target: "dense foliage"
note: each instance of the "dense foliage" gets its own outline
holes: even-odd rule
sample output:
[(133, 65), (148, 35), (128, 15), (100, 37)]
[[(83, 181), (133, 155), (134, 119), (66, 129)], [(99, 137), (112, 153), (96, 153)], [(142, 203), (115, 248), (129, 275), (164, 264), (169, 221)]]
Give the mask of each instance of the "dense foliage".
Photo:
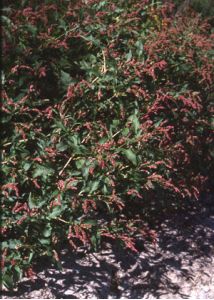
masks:
[(212, 169), (212, 110), (211, 101), (213, 78), (213, 55), (212, 42), (213, 34), (209, 24), (194, 12), (188, 17), (174, 19), (173, 4), (144, 0), (103, 0), (63, 1), (59, 0), (21, 1), (5, 1), (3, 11), (3, 60), (2, 123), (1, 130), (2, 152), (2, 221), (1, 228), (2, 254), (1, 265), (4, 285), (9, 288), (25, 274), (31, 276), (33, 263), (38, 257), (47, 256), (59, 264), (59, 245), (67, 242), (73, 250), (82, 245), (97, 249), (104, 238), (119, 240), (126, 247), (136, 251), (134, 240), (136, 234), (152, 236), (153, 232), (147, 231), (143, 225), (149, 207), (161, 205), (174, 199), (179, 203), (188, 198), (197, 198)]
[(202, 16), (212, 18), (212, 22), (213, 24), (214, 12), (213, 0), (202, 0), (204, 1), (198, 0), (174, 0), (173, 2), (178, 9), (178, 10), (183, 6), (188, 6), (191, 8), (192, 8), (202, 15)]

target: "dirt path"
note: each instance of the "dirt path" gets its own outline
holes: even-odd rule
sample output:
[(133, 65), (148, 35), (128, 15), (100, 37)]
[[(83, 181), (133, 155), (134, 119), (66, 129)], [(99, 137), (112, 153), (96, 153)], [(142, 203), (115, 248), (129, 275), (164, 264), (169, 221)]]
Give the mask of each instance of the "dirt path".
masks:
[(12, 294), (4, 295), (3, 298), (51, 298), (100, 298), (104, 299), (109, 298), (143, 298), (147, 299), (174, 298), (197, 298), (214, 299), (214, 213), (208, 208), (204, 209), (191, 214), (181, 214), (163, 222), (159, 225), (157, 242), (156, 246), (149, 243), (144, 244), (144, 249), (137, 255), (117, 248), (116, 246), (106, 245), (106, 248), (98, 253), (93, 253), (84, 255), (80, 253), (76, 254), (65, 254), (63, 258), (63, 271), (57, 271), (51, 268), (41, 271), (34, 283), (25, 279), (19, 286), (18, 292)]

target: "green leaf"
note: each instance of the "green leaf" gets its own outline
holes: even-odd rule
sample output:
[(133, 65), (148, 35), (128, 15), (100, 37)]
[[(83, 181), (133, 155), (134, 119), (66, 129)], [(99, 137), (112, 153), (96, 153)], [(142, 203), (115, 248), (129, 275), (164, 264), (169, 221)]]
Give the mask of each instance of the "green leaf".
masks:
[(14, 284), (13, 279), (14, 278), (10, 275), (6, 274), (5, 273), (2, 277), (3, 284), (7, 289), (12, 290)]
[(17, 245), (20, 245), (21, 244), (20, 240), (13, 239), (15, 240), (10, 240), (8, 244), (8, 248), (12, 250), (16, 249)]
[(103, 144), (109, 139), (107, 137), (103, 137), (99, 140), (99, 144)]
[(108, 188), (106, 184), (105, 183), (102, 189), (104, 195), (107, 195), (108, 193)]
[(100, 44), (100, 40), (96, 39), (91, 35), (87, 36), (80, 36), (87, 41), (88, 41), (95, 45), (95, 46), (99, 46)]
[(124, 128), (122, 131), (122, 135), (125, 136), (127, 136), (129, 133), (129, 128)]
[(53, 258), (52, 257), (53, 261), (53, 262), (56, 266), (58, 270), (62, 271), (63, 270), (62, 263), (60, 261)]
[(28, 31), (34, 36), (37, 34), (37, 27), (30, 24), (26, 24), (28, 25), (25, 25), (25, 27), (27, 30)]
[(94, 230), (94, 232), (91, 237), (91, 243), (93, 247), (94, 250), (97, 251), (99, 246), (100, 246), (101, 238), (100, 239), (100, 234)]
[(53, 207), (52, 211), (49, 215), (49, 218), (54, 218), (58, 216), (60, 216), (60, 215), (62, 211), (62, 210), (61, 206), (56, 206), (54, 207)]
[(34, 252), (31, 252), (28, 259), (28, 263), (30, 263), (31, 262), (34, 255)]
[(100, 182), (100, 180), (95, 180), (97, 181), (92, 182), (91, 186), (90, 193), (91, 194), (98, 189)]
[(27, 162), (25, 163), (24, 164), (23, 168), (26, 172), (27, 171), (30, 169), (31, 165), (32, 164)]
[(161, 119), (154, 124), (154, 125), (156, 128), (159, 127), (159, 126), (163, 120), (163, 118), (161, 118)]
[(96, 235), (92, 235), (91, 238), (91, 242), (93, 247), (96, 252), (97, 250), (97, 240)]
[(85, 224), (89, 224), (93, 226), (97, 225), (97, 220), (94, 220), (90, 219), (88, 220), (84, 220), (83, 224), (84, 223)]
[(53, 127), (63, 129), (61, 130), (67, 133), (67, 129), (62, 122), (58, 121), (55, 120), (55, 125), (54, 123)]
[(23, 276), (23, 272), (19, 266), (17, 264), (14, 268), (15, 271), (13, 275), (15, 275), (13, 277), (15, 278), (13, 278), (15, 282), (19, 281), (22, 277)]
[(30, 191), (28, 199), (29, 208), (31, 209), (37, 206), (37, 202), (33, 196), (32, 198), (32, 194)]
[(50, 239), (44, 238), (39, 239), (37, 240), (42, 244), (40, 245), (46, 246), (50, 245), (51, 242)]
[(80, 159), (75, 162), (75, 163), (78, 170), (82, 168), (84, 165), (86, 160), (84, 159)]
[(51, 194), (51, 198), (55, 197), (59, 194), (59, 190), (58, 189), (54, 190)]
[(1, 248), (3, 249), (8, 247), (9, 243), (8, 241), (4, 241), (2, 242), (1, 243)]
[(128, 160), (132, 162), (136, 167), (137, 163), (137, 159), (135, 153), (130, 149), (127, 149), (123, 150), (123, 153)]
[(56, 145), (56, 149), (60, 152), (62, 152), (68, 149), (68, 145), (65, 144), (61, 142), (62, 143), (60, 143)]
[(39, 166), (34, 170), (33, 174), (33, 178), (35, 178), (41, 176), (44, 178), (45, 178), (49, 175), (52, 175), (54, 172), (55, 171), (51, 168), (47, 168), (43, 166)]
[(211, 123), (211, 130), (214, 130), (214, 117), (212, 117), (211, 120), (210, 125)]
[(44, 237), (46, 237), (46, 238), (51, 236), (52, 230), (52, 228), (50, 224), (47, 224), (43, 230), (43, 232), (42, 232)]
[(5, 23), (10, 26), (12, 24), (11, 19), (10, 19), (6, 16), (2, 15), (1, 18), (3, 25)]
[(134, 128), (135, 133), (137, 133), (139, 131), (140, 127), (140, 123), (138, 117), (135, 115), (133, 115), (129, 117), (129, 119), (132, 123), (132, 127)]
[(82, 168), (82, 174), (83, 178), (87, 180), (89, 175), (89, 171), (90, 167), (88, 166), (86, 166)]
[(135, 45), (137, 49), (137, 55), (140, 56), (142, 55), (143, 51), (143, 46), (142, 42), (138, 40), (135, 44)]
[(132, 56), (132, 51), (130, 49), (128, 53), (126, 56), (126, 60), (127, 62), (131, 60)]
[(72, 81), (72, 79), (69, 73), (65, 72), (61, 70), (61, 81), (64, 87), (66, 88)]

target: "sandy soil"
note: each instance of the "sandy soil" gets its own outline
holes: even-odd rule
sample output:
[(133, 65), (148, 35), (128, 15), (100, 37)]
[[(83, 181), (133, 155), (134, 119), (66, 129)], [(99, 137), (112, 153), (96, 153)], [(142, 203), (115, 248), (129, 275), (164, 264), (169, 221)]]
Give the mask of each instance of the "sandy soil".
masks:
[(214, 299), (214, 211), (211, 202), (191, 213), (181, 213), (163, 221), (159, 224), (157, 230), (158, 234), (156, 246), (148, 242), (144, 244), (140, 252), (135, 254), (128, 251), (122, 250), (115, 245), (106, 244), (103, 250), (97, 253), (71, 253), (65, 252), (62, 258), (63, 271), (59, 271), (50, 266), (44, 268), (41, 264), (37, 279), (33, 283), (26, 278), (19, 284), (17, 292), (3, 294), (2, 298), (6, 299), (18, 298), (31, 299), (40, 298), (51, 299), (55, 298), (59, 299), (98, 298), (104, 299), (111, 298), (125, 298), (129, 299), (138, 298), (153, 299), (170, 298), (176, 299), (183, 298)]

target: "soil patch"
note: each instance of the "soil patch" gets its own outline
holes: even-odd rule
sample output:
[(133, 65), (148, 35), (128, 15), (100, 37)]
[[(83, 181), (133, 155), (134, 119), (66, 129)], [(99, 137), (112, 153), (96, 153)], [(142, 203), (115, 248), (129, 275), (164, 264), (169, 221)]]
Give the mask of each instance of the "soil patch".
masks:
[(105, 247), (98, 253), (70, 253), (66, 249), (62, 258), (62, 271), (57, 270), (52, 267), (42, 268), (34, 282), (32, 282), (25, 278), (19, 285), (17, 292), (3, 294), (2, 298), (6, 299), (17, 298), (31, 299), (40, 298), (51, 299), (55, 298), (59, 299), (98, 298), (104, 299), (111, 298), (128, 298), (126, 299), (141, 298), (151, 299), (160, 298), (201, 298), (210, 299), (214, 298), (214, 222), (213, 199), (210, 198), (208, 202), (201, 206), (191, 212), (182, 212), (164, 220), (156, 226), (157, 234), (157, 241), (155, 245), (148, 242), (144, 243), (140, 253), (135, 254), (117, 247), (117, 246), (106, 243)]

